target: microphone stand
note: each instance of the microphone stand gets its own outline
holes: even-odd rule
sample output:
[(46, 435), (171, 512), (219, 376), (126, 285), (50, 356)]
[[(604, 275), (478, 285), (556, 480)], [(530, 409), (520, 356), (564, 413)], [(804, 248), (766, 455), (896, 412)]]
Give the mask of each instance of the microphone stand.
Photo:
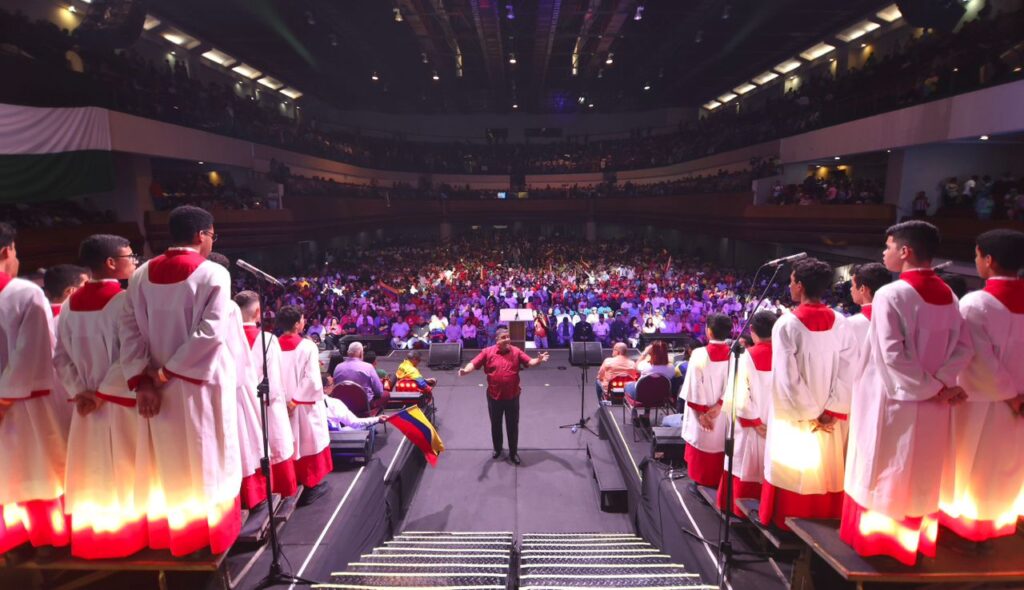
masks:
[[(743, 562), (757, 562), (768, 558), (767, 554), (755, 552), (738, 552), (733, 549), (731, 538), (731, 521), (735, 517), (733, 513), (734, 497), (734, 465), (735, 432), (737, 420), (737, 394), (739, 359), (744, 351), (737, 338), (731, 345), (731, 381), (728, 386), (731, 393), (730, 414), (729, 426), (727, 430), (724, 450), (726, 463), (724, 524), (719, 543), (719, 586), (722, 587), (728, 579), (732, 566), (740, 561), (735, 560), (734, 556), (739, 554), (760, 556), (762, 559), (743, 560)], [(775, 271), (762, 292), (757, 303), (747, 317), (739, 333), (743, 334), (749, 326), (752, 317), (760, 308), (784, 264), (775, 264)], [(756, 286), (756, 279), (760, 272), (768, 263), (758, 269), (751, 287), (751, 292)]]
[(292, 575), (282, 567), (282, 551), (274, 520), (269, 443), (269, 422), (268, 409), (270, 402), (270, 390), (268, 368), (268, 348), (266, 332), (262, 327), (264, 298), (263, 283), (268, 282), (279, 285), (278, 281), (269, 275), (247, 265), (237, 265), (257, 277), (257, 292), (260, 303), (260, 314), (259, 323), (263, 370), (263, 377), (257, 389), (260, 400), (263, 455), (260, 461), (260, 471), (264, 478), (267, 498), (268, 516), (270, 520), (269, 537), (272, 559), (267, 575), (258, 582), (255, 588), (259, 590), (275, 586), (288, 585), (312, 585), (318, 582)]
[(596, 436), (600, 436), (593, 429), (589, 427), (588, 423), (591, 417), (585, 415), (585, 402), (588, 365), (585, 342), (584, 344), (583, 363), (581, 374), (581, 408), (579, 421), (572, 423), (558, 426), (561, 429), (570, 428), (574, 434), (580, 429), (588, 431)]

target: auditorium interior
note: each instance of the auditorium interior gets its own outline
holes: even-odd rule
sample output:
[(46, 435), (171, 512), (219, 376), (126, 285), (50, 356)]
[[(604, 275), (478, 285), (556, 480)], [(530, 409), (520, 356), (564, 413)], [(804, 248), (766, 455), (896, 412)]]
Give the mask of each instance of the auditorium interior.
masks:
[[(939, 236), (928, 265), (963, 308), (992, 283), (982, 271), (988, 235), (1019, 244), (1024, 227), (1024, 0), (0, 0), (0, 239), (0, 264), (17, 250), (13, 273), (47, 291), (52, 353), (76, 304), (51, 297), (46, 273), (84, 260), (84, 243), (97, 234), (125, 237), (142, 271), (180, 247), (179, 212), (206, 210), (214, 222), (198, 231), (227, 261), (232, 293), (256, 292), (265, 328), (288, 351), (281, 321), (294, 306), (307, 322), (296, 339), (317, 345), (317, 401), (287, 401), (293, 425), (307, 402), (328, 408), (330, 470), (319, 483), (241, 509), (241, 529), (226, 550), (177, 555), (153, 542), (128, 555), (93, 560), (78, 553), (74, 513), (52, 516), (72, 532), (64, 543), (4, 542), (30, 515), (17, 460), (0, 485), (0, 588), (57, 590), (322, 588), (373, 589), (765, 588), (1021, 588), (1024, 576), (1024, 413), (1019, 351), (1001, 352), (1017, 399), (1005, 438), (991, 442), (1019, 491), (1010, 521), (993, 538), (965, 539), (940, 519), (912, 566), (885, 554), (866, 555), (844, 535), (852, 489), (840, 513), (763, 522), (766, 491), (744, 498), (733, 465), (735, 431), (754, 429), (732, 398), (741, 378), (739, 343), (727, 354), (724, 450), (699, 451), (685, 429), (699, 414), (696, 437), (709, 435), (717, 406), (684, 397), (716, 342), (751, 341), (752, 320), (765, 309), (782, 325), (806, 296), (796, 265), (813, 259), (832, 273), (819, 297), (844, 325), (866, 317), (863, 341), (847, 338), (853, 402), (827, 434), (842, 437), (838, 489), (852, 471), (860, 380), (896, 355), (872, 347), (884, 320), (855, 295), (864, 265), (882, 262), (905, 223), (925, 225)], [(503, 333), (537, 365), (516, 364), (518, 452), (491, 444), (498, 383), (490, 363)], [(327, 400), (343, 407), (339, 363), (371, 353), (390, 398), (348, 409), (379, 424), (339, 428)], [(0, 456), (17, 457), (39, 423), (19, 428), (20, 394), (9, 397), (21, 339), (0, 320)], [(639, 365), (627, 384), (605, 374), (615, 359), (650, 360), (668, 349), (665, 393), (641, 393)], [(693, 453), (717, 457), (716, 484), (698, 483)], [(1008, 342), (1024, 343), (1024, 308), (1009, 305)], [(200, 383), (162, 365), (142, 365), (159, 383)], [(254, 407), (262, 406), (265, 369), (249, 358)], [(15, 280), (0, 267), (0, 314), (22, 313), (3, 297)], [(124, 298), (161, 286), (131, 275)], [(188, 328), (199, 339), (227, 339), (204, 324)], [(711, 329), (712, 317), (729, 321), (727, 338)], [(954, 377), (941, 387), (975, 399)], [(267, 453), (268, 423), (253, 423)], [(123, 374), (125, 390), (147, 387)], [(259, 464), (270, 491), (269, 458)]]

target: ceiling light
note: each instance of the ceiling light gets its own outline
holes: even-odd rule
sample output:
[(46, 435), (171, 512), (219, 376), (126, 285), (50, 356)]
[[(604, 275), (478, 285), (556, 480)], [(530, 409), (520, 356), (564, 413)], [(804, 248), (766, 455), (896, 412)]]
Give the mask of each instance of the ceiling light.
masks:
[(262, 74), (261, 72), (244, 63), (240, 63), (232, 68), (232, 71), (246, 78), (251, 79), (259, 78)]
[(842, 31), (835, 36), (843, 42), (850, 42), (870, 32), (878, 29), (881, 25), (872, 21), (864, 20)]
[(297, 100), (303, 96), (303, 93), (293, 88), (287, 87), (280, 90), (280, 92), (289, 98), (293, 100)]
[(987, 141), (989, 140), (989, 136), (987, 135), (982, 135), (978, 138), (982, 141)]
[(893, 4), (889, 6), (877, 12), (876, 11), (876, 16), (887, 23), (891, 23), (901, 18), (902, 14), (897, 5)]
[(72, 5), (67, 7), (68, 12), (72, 13), (73, 14), (77, 12), (76, 7)]
[(403, 20), (402, 14), (399, 8), (398, 7), (394, 7), (392, 11), (393, 11), (393, 16), (394, 22), (402, 22)]
[(432, 79), (435, 81), (437, 81), (440, 79), (439, 75), (436, 70), (435, 70), (432, 75)]
[(429, 63), (429, 59), (426, 53), (422, 51), (421, 56), (421, 61), (424, 65)]
[(862, 48), (862, 49), (867, 47), (867, 44), (862, 42), (861, 44), (860, 42), (860, 48)]
[(645, 91), (649, 91), (651, 88), (650, 84), (646, 84), (643, 86), (643, 90)]
[(160, 20), (147, 14), (144, 21), (143, 26), (144, 31), (148, 31), (162, 24)]
[(779, 64), (774, 67), (773, 70), (781, 74), (785, 74), (790, 72), (800, 67), (803, 63), (796, 59), (790, 59)]
[(605, 63), (607, 65), (612, 65), (614, 62), (614, 53), (610, 52), (609, 52), (606, 58)]
[(724, 104), (738, 97), (735, 93), (728, 92), (716, 98), (718, 101)]
[(643, 16), (644, 9), (645, 9), (644, 5), (640, 4), (636, 8), (634, 15), (633, 20), (638, 21), (642, 20)]
[(519, 108), (519, 105), (517, 103), (513, 103), (515, 104), (512, 104), (512, 109), (514, 109), (515, 110)]
[(755, 84), (745, 83), (733, 89), (733, 92), (738, 93), (736, 94), (742, 95), (748, 93), (756, 88)]
[(281, 82), (269, 76), (265, 76), (256, 81), (260, 84), (272, 90), (277, 90), (285, 85)]
[(184, 47), (188, 49), (193, 49), (201, 43), (198, 40), (176, 29), (169, 28), (160, 35), (166, 40), (176, 45)]
[(577, 76), (578, 74), (578, 67), (574, 66), (573, 65), (571, 72), (572, 72), (572, 76)]
[(374, 72), (371, 75), (371, 80), (374, 81), (378, 81), (379, 79), (378, 73)]
[(754, 77), (752, 80), (755, 84), (763, 85), (779, 77), (779, 74), (769, 71), (767, 71)]
[(710, 111), (715, 109), (721, 106), (721, 103), (717, 101), (713, 100), (706, 103), (702, 107)]
[(886, 151), (887, 153), (891, 153), (892, 150), (891, 149), (887, 149)]
[(509, 20), (514, 20), (515, 18), (514, 6), (511, 4), (505, 4), (506, 14), (506, 18)]
[(227, 54), (215, 49), (210, 49), (202, 54), (203, 57), (226, 68), (237, 61), (237, 60)]
[(597, 78), (602, 79), (604, 74), (604, 68), (600, 68), (598, 72)]
[(813, 61), (827, 54), (835, 49), (835, 47), (826, 43), (821, 42), (799, 54), (802, 58), (808, 61)]
[(578, 104), (580, 104), (582, 105), (586, 100), (587, 99), (583, 96), (579, 96), (578, 99)]
[(588, 108), (594, 108), (594, 103), (589, 103), (588, 106)]
[(837, 161), (841, 159), (841, 157), (840, 156), (836, 156), (835, 155), (834, 160), (838, 160)]
[(513, 65), (517, 63), (517, 61), (514, 51), (509, 54), (508, 60), (509, 64), (513, 64)]

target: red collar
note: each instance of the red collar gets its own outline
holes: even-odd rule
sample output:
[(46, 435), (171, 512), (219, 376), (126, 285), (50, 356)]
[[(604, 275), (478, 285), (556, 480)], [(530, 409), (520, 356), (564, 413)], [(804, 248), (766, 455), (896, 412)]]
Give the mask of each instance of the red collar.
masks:
[(53, 318), (57, 318), (59, 315), (61, 310), (62, 304), (55, 304), (51, 303), (50, 306)]
[(728, 344), (719, 342), (708, 343), (706, 347), (707, 353), (710, 361), (715, 362), (729, 361), (730, 347)]
[(793, 313), (809, 331), (818, 332), (831, 330), (835, 320), (835, 313), (823, 303), (803, 303), (793, 310)]
[(244, 324), (243, 329), (247, 338), (250, 347), (251, 349), (259, 335), (260, 329), (257, 325), (253, 324)]
[(9, 284), (12, 279), (12, 277), (4, 272), (0, 271), (0, 292)]
[(284, 335), (278, 338), (279, 343), (282, 351), (286, 352), (295, 350), (303, 340), (302, 336), (295, 334), (288, 335)]
[(147, 268), (149, 280), (155, 284), (172, 284), (181, 282), (187, 279), (206, 259), (193, 249), (172, 248), (150, 261)]
[(755, 368), (759, 371), (768, 372), (772, 371), (772, 345), (771, 341), (763, 341), (748, 349)]
[(861, 307), (861, 314), (869, 320), (871, 319), (872, 309), (872, 304), (866, 304)]
[(1011, 313), (1018, 314), (1024, 314), (1024, 279), (1013, 279), (993, 278), (986, 281), (984, 291), (990, 294), (1006, 307)]
[(116, 281), (90, 281), (77, 290), (71, 295), (69, 304), (72, 311), (80, 312), (97, 311), (103, 309), (108, 302), (116, 295), (122, 291), (120, 284)]
[(950, 305), (954, 300), (952, 291), (946, 283), (940, 279), (932, 269), (912, 269), (901, 273), (899, 278), (913, 287), (926, 303), (933, 305)]

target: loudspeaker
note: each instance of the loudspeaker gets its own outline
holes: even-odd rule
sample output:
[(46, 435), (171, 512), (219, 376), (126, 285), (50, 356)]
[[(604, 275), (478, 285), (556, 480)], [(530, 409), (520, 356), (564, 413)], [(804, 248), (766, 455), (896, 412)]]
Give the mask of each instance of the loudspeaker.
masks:
[(945, 32), (952, 32), (966, 12), (966, 8), (957, 0), (899, 0), (896, 4), (904, 18), (911, 26), (930, 28)]
[(572, 342), (570, 346), (570, 364), (577, 366), (600, 366), (603, 361), (603, 352), (600, 342)]
[(383, 357), (390, 353), (390, 345), (388, 336), (366, 335), (348, 335), (341, 338), (338, 342), (337, 347), (342, 355), (346, 354), (349, 344), (353, 342), (358, 342), (362, 343), (365, 349), (371, 349), (379, 356)]
[(679, 465), (684, 461), (685, 443), (681, 436), (681, 428), (660, 427), (656, 426), (652, 428), (653, 432), (651, 450), (651, 457), (656, 460), (673, 465)]
[(428, 366), (432, 368), (441, 367), (461, 367), (462, 342), (456, 342), (454, 343), (434, 343), (430, 344), (428, 355)]

